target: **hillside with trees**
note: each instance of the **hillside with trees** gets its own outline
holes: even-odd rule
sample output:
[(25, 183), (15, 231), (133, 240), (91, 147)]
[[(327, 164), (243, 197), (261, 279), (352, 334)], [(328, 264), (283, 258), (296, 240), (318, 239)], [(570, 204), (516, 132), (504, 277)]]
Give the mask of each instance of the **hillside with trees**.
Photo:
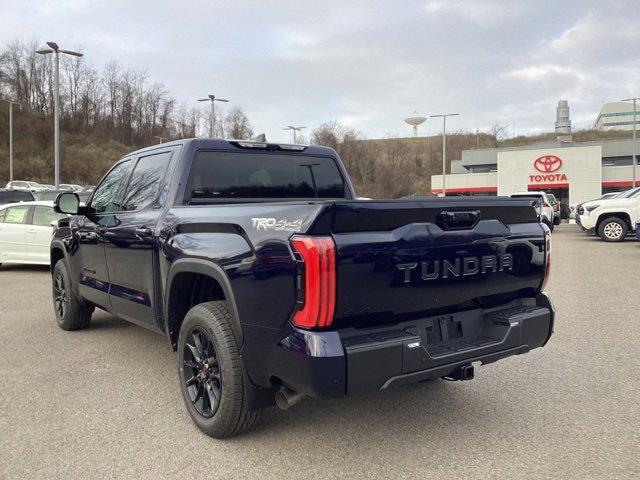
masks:
[[(62, 55), (60, 59), (61, 104), (61, 180), (66, 183), (94, 184), (113, 163), (127, 152), (163, 141), (209, 135), (210, 111), (174, 99), (162, 83), (153, 80), (142, 70), (125, 68), (116, 62), (109, 62), (100, 70), (84, 59)], [(442, 172), (442, 136), (407, 138), (391, 135), (383, 139), (367, 139), (360, 131), (331, 120), (312, 130), (307, 140), (311, 143), (332, 147), (338, 152), (345, 163), (359, 195), (375, 198), (395, 198), (407, 195), (428, 195), (430, 191), (430, 176)], [(14, 178), (53, 183), (53, 57), (35, 54), (41, 43), (34, 40), (29, 42), (14, 41), (0, 51), (0, 97), (20, 103), (14, 107)], [(454, 131), (447, 134), (447, 161), (460, 158), (462, 150), (476, 148), (493, 148), (501, 146), (514, 146), (555, 139), (555, 133), (507, 138), (506, 127), (496, 124), (487, 132)], [(235, 106), (216, 119), (216, 137), (246, 139), (254, 137), (254, 127), (241, 107)], [(9, 176), (8, 153), (8, 104), (0, 101), (0, 182), (3, 186)], [(601, 132), (587, 130), (574, 133), (575, 142), (607, 138), (626, 138), (629, 132)]]

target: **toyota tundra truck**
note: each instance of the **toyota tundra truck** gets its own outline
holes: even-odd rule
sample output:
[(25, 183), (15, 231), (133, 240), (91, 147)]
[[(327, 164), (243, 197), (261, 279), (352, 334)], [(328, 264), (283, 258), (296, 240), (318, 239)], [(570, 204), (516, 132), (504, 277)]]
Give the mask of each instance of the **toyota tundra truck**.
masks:
[(261, 410), (274, 404), (285, 409), (306, 398), (337, 399), (430, 379), (471, 380), (475, 367), (546, 345), (553, 331), (554, 310), (544, 290), (549, 275), (551, 242), (548, 228), (539, 222), (531, 198), (423, 198), (411, 200), (358, 200), (337, 152), (325, 147), (214, 139), (188, 139), (143, 149), (125, 156), (108, 171), (85, 205), (71, 192), (60, 193), (55, 202), (56, 211), (71, 215), (59, 221), (50, 246), (53, 304), (58, 325), (65, 330), (86, 329), (96, 308), (166, 336), (177, 357), (178, 380), (188, 413), (202, 432), (221, 439), (250, 429)]

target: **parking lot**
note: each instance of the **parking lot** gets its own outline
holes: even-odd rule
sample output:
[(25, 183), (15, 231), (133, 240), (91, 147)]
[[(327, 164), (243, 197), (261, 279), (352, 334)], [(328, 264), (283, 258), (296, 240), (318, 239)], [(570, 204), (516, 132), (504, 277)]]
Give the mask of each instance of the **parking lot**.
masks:
[(547, 347), (476, 369), (476, 379), (469, 382), (425, 382), (362, 398), (339, 401), (305, 401), (285, 413), (272, 408), (264, 413), (256, 429), (241, 437), (219, 442), (201, 434), (189, 419), (179, 391), (174, 355), (164, 338), (98, 311), (88, 330), (67, 333), (56, 326), (50, 300), (50, 278), (47, 268), (0, 267), (0, 478), (340, 478), (637, 478), (640, 474), (640, 392), (637, 376), (640, 337), (638, 311), (640, 243), (631, 240), (613, 245), (585, 235), (574, 225), (561, 225), (553, 235), (552, 275), (548, 289), (557, 309), (555, 334)]

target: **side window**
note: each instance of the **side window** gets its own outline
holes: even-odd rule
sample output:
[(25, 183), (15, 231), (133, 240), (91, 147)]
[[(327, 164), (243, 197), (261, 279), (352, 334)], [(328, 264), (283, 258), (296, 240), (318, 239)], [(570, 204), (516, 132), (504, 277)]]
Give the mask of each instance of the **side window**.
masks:
[(40, 226), (50, 226), (52, 221), (56, 221), (60, 219), (65, 217), (65, 215), (54, 212), (53, 208), (44, 206), (35, 206), (33, 215), (32, 224)]
[(97, 188), (94, 193), (92, 198), (90, 207), (94, 213), (106, 213), (123, 210), (116, 202), (120, 187), (125, 180), (128, 169), (131, 162), (126, 160), (116, 166), (110, 171)]
[(3, 209), (1, 210), (0, 211), (0, 223), (4, 223), (5, 216), (6, 212), (7, 209)]
[(140, 158), (137, 163), (131, 175), (123, 204), (126, 211), (138, 210), (147, 207), (157, 199), (161, 185), (171, 158), (171, 152), (166, 152)]
[(28, 206), (18, 206), (14, 207), (9, 207), (6, 211), (4, 223), (21, 224), (25, 223), (26, 218), (30, 207)]

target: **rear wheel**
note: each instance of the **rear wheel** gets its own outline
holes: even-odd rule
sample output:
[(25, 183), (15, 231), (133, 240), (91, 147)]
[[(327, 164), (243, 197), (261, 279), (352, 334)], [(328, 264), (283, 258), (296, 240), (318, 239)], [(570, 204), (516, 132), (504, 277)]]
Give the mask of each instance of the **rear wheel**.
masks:
[(628, 227), (625, 221), (616, 217), (609, 217), (601, 222), (598, 228), (598, 233), (601, 239), (608, 242), (618, 242), (624, 240), (628, 231)]
[(234, 335), (231, 328), (231, 316), (224, 302), (206, 302), (194, 307), (187, 313), (181, 327), (178, 342), (179, 379), (185, 405), (194, 423), (207, 435), (217, 438), (224, 438), (239, 434), (251, 428), (258, 418), (259, 410), (250, 410), (247, 405), (247, 396), (240, 356)]
[(89, 325), (94, 308), (80, 303), (76, 298), (71, 288), (71, 280), (63, 258), (56, 263), (53, 271), (52, 280), (52, 291), (54, 310), (59, 327), (67, 331), (83, 329)]

